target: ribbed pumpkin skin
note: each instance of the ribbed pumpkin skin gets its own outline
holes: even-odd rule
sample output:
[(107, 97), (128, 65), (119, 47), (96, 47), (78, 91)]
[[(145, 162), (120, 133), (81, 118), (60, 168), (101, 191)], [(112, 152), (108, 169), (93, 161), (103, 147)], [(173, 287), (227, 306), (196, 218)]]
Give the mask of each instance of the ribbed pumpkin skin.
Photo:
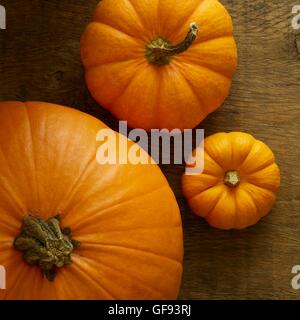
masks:
[[(128, 121), (130, 126), (149, 130), (154, 128), (181, 129), (194, 128), (209, 114), (221, 106), (228, 94), (231, 84), (231, 80), (237, 66), (237, 51), (233, 33), (232, 20), (223, 5), (218, 0), (186, 0), (182, 1), (166, 0), (102, 0), (97, 7), (92, 21), (88, 26), (82, 37), (81, 46), (81, 53), (86, 72), (86, 79), (89, 90), (99, 104), (112, 112), (117, 118)], [(185, 37), (192, 21), (199, 25), (199, 35), (191, 47), (183, 53), (175, 56), (169, 64), (161, 66), (150, 64), (145, 56), (145, 46), (158, 37), (164, 38), (173, 44), (180, 43)]]
[[(96, 134), (100, 129), (107, 128), (102, 122), (81, 112), (65, 107), (43, 103), (1, 102), (0, 107), (0, 264), (6, 268), (7, 276), (7, 290), (0, 290), (0, 299), (176, 299), (181, 281), (183, 248), (181, 221), (178, 207), (174, 196), (166, 180), (156, 165), (99, 165), (96, 161), (96, 151), (99, 145), (96, 141)], [(50, 218), (57, 213), (61, 214), (63, 226), (72, 228), (72, 237), (81, 242), (81, 247), (72, 253), (73, 264), (59, 269), (55, 281), (51, 282), (42, 277), (41, 271), (35, 266), (31, 267), (23, 261), (21, 252), (13, 248), (13, 241), (20, 231), (23, 217), (29, 213), (45, 218)]]
[[(204, 170), (202, 174), (196, 175), (184, 175), (182, 181), (183, 192), (192, 210), (198, 215), (206, 219), (208, 223), (214, 227), (222, 229), (242, 229), (254, 225), (269, 212), (275, 202), (276, 194), (280, 184), (280, 172), (275, 160), (274, 155), (270, 148), (249, 134), (238, 132), (231, 133), (219, 133), (206, 138), (204, 142)], [(225, 173), (236, 169), (240, 174), (240, 184), (234, 188), (230, 187), (224, 183), (224, 177)]]

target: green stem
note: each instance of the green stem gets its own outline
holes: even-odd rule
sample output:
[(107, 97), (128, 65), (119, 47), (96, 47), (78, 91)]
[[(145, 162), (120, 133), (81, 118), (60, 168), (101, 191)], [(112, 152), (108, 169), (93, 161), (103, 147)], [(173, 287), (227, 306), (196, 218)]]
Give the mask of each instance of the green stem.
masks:
[(182, 53), (188, 49), (193, 43), (197, 37), (199, 29), (197, 23), (191, 23), (189, 30), (186, 37), (183, 41), (178, 44), (174, 45), (170, 44), (167, 40), (160, 37), (150, 42), (146, 47), (146, 56), (149, 62), (150, 63), (158, 65), (164, 65), (169, 63), (171, 59), (174, 55)]
[(225, 173), (224, 180), (225, 185), (229, 186), (229, 187), (233, 188), (237, 187), (240, 183), (240, 175), (238, 171), (232, 170), (233, 171), (228, 171)]
[(79, 242), (71, 239), (69, 235), (71, 232), (70, 228), (61, 229), (60, 224), (60, 216), (58, 215), (50, 219), (46, 220), (29, 215), (29, 216), (24, 217), (20, 234), (15, 239), (14, 244), (15, 248), (23, 252), (23, 259), (30, 265), (37, 265), (42, 271), (42, 272), (49, 281), (54, 281), (56, 274), (56, 269), (72, 263), (71, 256), (72, 251), (80, 246)]

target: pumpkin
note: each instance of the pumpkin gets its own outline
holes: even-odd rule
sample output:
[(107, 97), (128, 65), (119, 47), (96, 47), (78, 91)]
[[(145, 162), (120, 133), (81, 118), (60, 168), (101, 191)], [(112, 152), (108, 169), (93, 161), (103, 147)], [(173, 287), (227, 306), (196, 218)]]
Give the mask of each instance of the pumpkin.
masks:
[[(157, 165), (127, 164), (99, 164), (96, 160), (96, 155), (100, 142), (96, 141), (97, 131), (104, 129), (111, 131), (99, 120), (70, 108), (39, 102), (0, 102), (0, 263), (6, 270), (7, 279), (6, 290), (0, 290), (0, 299), (75, 299), (176, 299), (179, 289), (182, 270), (182, 231), (179, 210), (174, 196), (166, 180)], [(122, 136), (130, 146), (135, 144)]]
[[(192, 210), (198, 215), (206, 219), (211, 226), (222, 229), (242, 229), (254, 225), (269, 212), (274, 203), (277, 191), (280, 184), (280, 170), (275, 162), (274, 155), (267, 145), (248, 134), (239, 132), (232, 132), (230, 133), (219, 133), (209, 137), (204, 140), (204, 148), (199, 148), (193, 152), (194, 157), (199, 157), (198, 164), (204, 158), (204, 171), (200, 174), (184, 174), (182, 181), (183, 192)], [(193, 169), (197, 168), (192, 165)]]
[(86, 28), (81, 41), (81, 54), (85, 70), (85, 75), (88, 88), (95, 100), (119, 119), (128, 121), (129, 126), (149, 130), (163, 128), (171, 129), (178, 128), (182, 130), (196, 127), (206, 116), (221, 106), (228, 94), (237, 63), (237, 51), (233, 33), (232, 20), (224, 6), (218, 0), (186, 0), (182, 1), (166, 0), (102, 0), (97, 7), (91, 23)]

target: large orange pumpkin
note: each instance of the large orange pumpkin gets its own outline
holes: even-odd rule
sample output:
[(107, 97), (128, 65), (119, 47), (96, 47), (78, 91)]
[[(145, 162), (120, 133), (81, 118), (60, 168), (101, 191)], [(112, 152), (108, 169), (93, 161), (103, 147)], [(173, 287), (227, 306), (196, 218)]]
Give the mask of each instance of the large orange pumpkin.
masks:
[(184, 129), (195, 127), (210, 113), (217, 109), (224, 101), (228, 94), (237, 63), (237, 52), (234, 38), (231, 18), (222, 4), (216, 0), (104, 0), (99, 3), (92, 20), (82, 37), (81, 46), (82, 59), (86, 70), (86, 79), (89, 90), (98, 103), (112, 112), (117, 118), (128, 121), (130, 126), (149, 130), (153, 128)]
[(242, 229), (255, 224), (269, 212), (274, 203), (280, 183), (280, 172), (275, 160), (274, 155), (269, 147), (249, 134), (238, 132), (230, 133), (219, 133), (206, 138), (204, 142), (204, 155), (202, 149), (198, 149), (198, 155), (195, 151), (193, 155), (204, 159), (204, 170), (202, 174), (188, 175), (183, 175), (183, 192), (186, 197), (191, 208), (198, 215), (206, 219), (210, 225), (222, 229)]
[[(166, 180), (156, 165), (108, 164), (99, 164), (96, 160), (96, 152), (100, 142), (95, 142), (98, 130), (107, 128), (102, 122), (81, 112), (65, 107), (43, 103), (1, 102), (0, 107), (0, 265), (5, 266), (7, 277), (6, 290), (0, 290), (0, 299), (176, 299), (179, 289), (182, 270), (182, 234), (180, 214), (175, 198)], [(130, 147), (133, 143), (124, 138)]]

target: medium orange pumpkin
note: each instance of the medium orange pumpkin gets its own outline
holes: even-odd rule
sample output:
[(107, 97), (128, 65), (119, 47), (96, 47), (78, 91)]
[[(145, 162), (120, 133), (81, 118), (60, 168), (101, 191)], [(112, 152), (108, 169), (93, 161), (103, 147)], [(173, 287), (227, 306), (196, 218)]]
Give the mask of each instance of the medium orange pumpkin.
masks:
[[(0, 102), (0, 265), (5, 266), (7, 277), (6, 290), (0, 290), (0, 299), (176, 299), (179, 289), (182, 270), (182, 231), (179, 210), (174, 196), (166, 180), (156, 165), (107, 164), (101, 166), (96, 160), (96, 151), (100, 144), (96, 140), (96, 135), (99, 130), (108, 128), (99, 120), (73, 109), (50, 104), (35, 102), (24, 103), (18, 102)], [(133, 143), (123, 137), (130, 147)]]
[(89, 90), (98, 103), (112, 112), (117, 118), (128, 121), (130, 126), (149, 130), (153, 128), (182, 129), (194, 128), (210, 113), (217, 109), (224, 101), (228, 94), (237, 63), (237, 53), (231, 18), (222, 4), (216, 0), (186, 0), (182, 1), (166, 0), (103, 0), (98, 5), (92, 20), (83, 35), (81, 43), (81, 53), (86, 72), (86, 79)]
[[(183, 188), (183, 192), (188, 201), (189, 205), (196, 214), (206, 219), (209, 224), (217, 228), (224, 229), (242, 229), (255, 224), (269, 212), (274, 203), (277, 191), (280, 184), (280, 172), (278, 167), (275, 162), (274, 156), (269, 147), (249, 134), (238, 132), (230, 133), (219, 133), (206, 138), (204, 142), (204, 155), (199, 148), (197, 157), (204, 157), (204, 170), (202, 174), (189, 175), (185, 174), (182, 181)], [(193, 155), (196, 156), (195, 150)]]

